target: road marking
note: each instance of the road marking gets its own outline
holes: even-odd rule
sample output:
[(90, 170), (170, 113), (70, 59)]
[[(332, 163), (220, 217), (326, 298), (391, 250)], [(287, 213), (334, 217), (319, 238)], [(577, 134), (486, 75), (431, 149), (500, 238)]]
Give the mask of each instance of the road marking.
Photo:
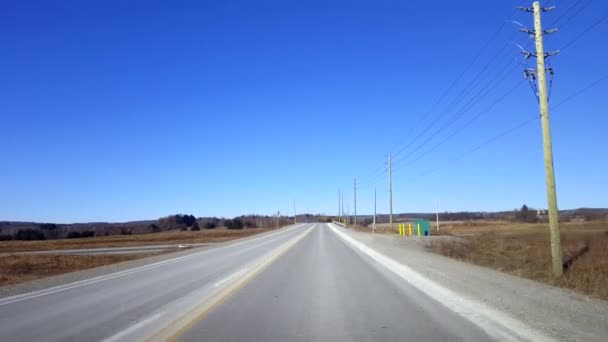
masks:
[(250, 243), (261, 239), (265, 239), (280, 234), (284, 234), (300, 227), (305, 224), (300, 224), (284, 230), (276, 231), (266, 235), (253, 238), (207, 250), (191, 254), (141, 266), (121, 271), (78, 281), (45, 289), (8, 297), (0, 299), (0, 306), (3, 306), (18, 302), (32, 299), (47, 295), (64, 291), (105, 281), (153, 269), (174, 263), (197, 257), (203, 254), (211, 253), (241, 245), (241, 244)]
[(453, 291), (427, 278), (405, 265), (369, 247), (353, 238), (334, 225), (330, 223), (330, 228), (345, 242), (352, 247), (359, 250), (416, 288), (447, 308), (465, 318), (482, 329), (492, 337), (502, 341), (554, 341), (554, 339), (544, 335), (516, 319), (483, 303), (464, 297)]
[(242, 287), (244, 286), (258, 274), (300, 241), (317, 226), (315, 225), (307, 229), (304, 233), (297, 235), (275, 249), (268, 255), (262, 257), (258, 264), (248, 269), (236, 279), (236, 278), (217, 293), (174, 321), (170, 323), (153, 335), (147, 338), (146, 341), (174, 341), (182, 334), (193, 326), (197, 322), (205, 318), (210, 312), (221, 304)]
[(146, 318), (131, 326), (124, 330), (123, 330), (112, 336), (103, 340), (103, 342), (107, 342), (124, 341), (131, 334), (142, 328), (161, 317), (163, 313), (160, 312)]
[(229, 282), (232, 280), (237, 278), (248, 271), (250, 269), (246, 268), (243, 268), (232, 274), (220, 280), (213, 284), (213, 287), (218, 287), (224, 285), (224, 284)]

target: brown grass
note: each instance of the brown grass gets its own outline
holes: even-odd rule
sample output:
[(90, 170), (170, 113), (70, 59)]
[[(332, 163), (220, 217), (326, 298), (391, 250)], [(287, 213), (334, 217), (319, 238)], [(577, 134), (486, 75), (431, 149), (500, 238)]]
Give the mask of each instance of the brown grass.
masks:
[(11, 285), (70, 272), (111, 264), (123, 261), (131, 260), (149, 256), (153, 254), (112, 255), (74, 255), (48, 254), (46, 255), (10, 255), (0, 256), (0, 286)]
[(71, 239), (36, 241), (4, 241), (0, 242), (0, 252), (7, 253), (42, 250), (69, 249), (111, 247), (120, 247), (165, 244), (200, 243), (219, 242), (223, 242), (273, 230), (273, 228), (253, 228), (237, 230), (233, 230), (222, 228), (215, 229), (205, 229), (198, 231), (169, 231), (157, 233), (134, 235), (125, 235), (101, 236), (90, 238)]
[(446, 227), (441, 233), (460, 236), (466, 239), (465, 243), (444, 241), (431, 245), (431, 250), (444, 255), (512, 274), (568, 288), (600, 298), (608, 299), (608, 222), (601, 221), (569, 223), (560, 224), (564, 260), (568, 260), (588, 246), (588, 252), (575, 259), (560, 279), (554, 279), (551, 275), (551, 260), (549, 244), (549, 234), (547, 224), (528, 224), (500, 222), (464, 224)]
[[(544, 233), (548, 234), (548, 227), (547, 223), (525, 223), (502, 221), (477, 220), (473, 221), (462, 221), (440, 222), (440, 230), (436, 231), (434, 223), (432, 226), (432, 231), (433, 235), (452, 235), (456, 236), (463, 235), (474, 235), (482, 233), (490, 233), (497, 232), (503, 234), (531, 234)], [(608, 231), (608, 222), (604, 221), (589, 221), (587, 222), (560, 222), (560, 231), (563, 233), (594, 233), (600, 231)]]

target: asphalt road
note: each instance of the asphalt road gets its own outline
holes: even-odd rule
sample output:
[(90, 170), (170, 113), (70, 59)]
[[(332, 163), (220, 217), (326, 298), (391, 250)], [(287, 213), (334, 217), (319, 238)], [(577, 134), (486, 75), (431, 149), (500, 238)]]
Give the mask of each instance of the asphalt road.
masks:
[(437, 287), (426, 289), (422, 278), (405, 278), (390, 268), (396, 267), (349, 241), (343, 233), (324, 224), (304, 224), (286, 228), (272, 233), (241, 240), (231, 244), (39, 291), (0, 299), (0, 341), (128, 341), (176, 339), (183, 341), (444, 341), (541, 340), (536, 338), (504, 338), (512, 335), (496, 335), (502, 330), (500, 318), (497, 322), (459, 297)]
[(243, 273), (288, 241), (307, 232), (310, 226), (297, 226), (237, 242), (232, 244), (153, 264), (36, 292), (0, 299), (0, 341), (79, 341), (114, 340), (135, 341), (144, 339), (156, 330), (175, 320), (201, 302), (211, 297), (231, 282), (231, 277)]
[(191, 328), (180, 336), (179, 341), (382, 341), (489, 341), (489, 337), (475, 325), (448, 310), (385, 270), (382, 266), (365, 257), (346, 244), (325, 225), (317, 224), (312, 232), (213, 311), (193, 324)]

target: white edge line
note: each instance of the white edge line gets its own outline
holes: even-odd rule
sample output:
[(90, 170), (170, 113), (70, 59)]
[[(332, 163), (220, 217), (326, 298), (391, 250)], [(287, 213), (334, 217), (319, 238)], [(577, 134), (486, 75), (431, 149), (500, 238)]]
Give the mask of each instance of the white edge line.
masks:
[(123, 330), (109, 337), (102, 340), (104, 342), (110, 342), (121, 341), (125, 339), (128, 335), (134, 332), (156, 320), (160, 318), (164, 314), (161, 312), (157, 312), (159, 313), (154, 314)]
[(280, 230), (266, 235), (253, 238), (214, 248), (191, 254), (141, 266), (117, 272), (81, 280), (66, 284), (21, 294), (0, 299), (0, 306), (8, 305), (14, 303), (39, 297), (63, 291), (121, 277), (160, 267), (169, 264), (196, 257), (200, 255), (228, 248), (231, 248), (245, 243), (249, 243), (257, 240), (267, 238), (279, 234), (289, 232), (300, 227), (305, 224), (299, 224), (285, 230)]
[(330, 222), (329, 227), (348, 244), (364, 253), (383, 266), (406, 281), (413, 286), (447, 308), (475, 324), (492, 336), (502, 341), (519, 341), (523, 340), (536, 341), (553, 341), (555, 340), (537, 331), (520, 321), (483, 303), (471, 299), (465, 298), (457, 293), (425, 277), (421, 274), (389, 257), (380, 253), (349, 236)]

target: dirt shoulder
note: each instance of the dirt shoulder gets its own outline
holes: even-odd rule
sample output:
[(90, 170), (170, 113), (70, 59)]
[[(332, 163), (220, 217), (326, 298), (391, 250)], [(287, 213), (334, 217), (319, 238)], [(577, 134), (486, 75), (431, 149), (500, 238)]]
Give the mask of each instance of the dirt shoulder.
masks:
[(608, 335), (608, 302), (580, 294), (570, 290), (553, 286), (452, 259), (426, 251), (425, 246), (434, 240), (452, 239), (448, 237), (412, 238), (383, 234), (375, 234), (343, 230), (352, 237), (381, 253), (399, 262), (441, 286), (448, 288), (462, 297), (482, 303), (507, 314), (556, 339), (567, 341), (604, 341)]

